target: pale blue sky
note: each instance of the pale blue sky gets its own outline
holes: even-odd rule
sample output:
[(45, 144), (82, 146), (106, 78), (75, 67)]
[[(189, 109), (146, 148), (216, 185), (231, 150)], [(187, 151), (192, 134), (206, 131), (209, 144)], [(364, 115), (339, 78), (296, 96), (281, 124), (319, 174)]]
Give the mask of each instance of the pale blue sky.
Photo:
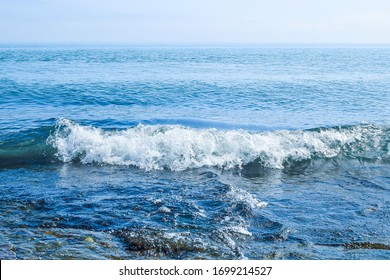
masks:
[(59, 0), (0, 0), (0, 43), (120, 43), (147, 44), (151, 43), (172, 44), (180, 43), (189, 44), (254, 43), (390, 43), (390, 0), (326, 0), (322, 1), (304, 0), (184, 0)]

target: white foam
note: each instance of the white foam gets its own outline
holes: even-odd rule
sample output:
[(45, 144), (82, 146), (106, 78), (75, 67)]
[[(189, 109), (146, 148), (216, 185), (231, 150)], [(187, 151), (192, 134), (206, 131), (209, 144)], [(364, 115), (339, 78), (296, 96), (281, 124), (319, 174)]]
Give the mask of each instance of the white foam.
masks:
[(234, 200), (243, 202), (248, 203), (249, 206), (253, 209), (258, 208), (262, 208), (267, 206), (268, 204), (265, 202), (258, 200), (253, 194), (249, 193), (242, 189), (232, 186), (231, 190), (228, 193), (228, 195), (234, 198)]
[(171, 213), (171, 211), (168, 207), (164, 206), (161, 206), (158, 210), (158, 212), (167, 213)]
[(229, 230), (235, 233), (236, 233), (248, 236), (252, 236), (252, 234), (248, 229), (243, 226), (233, 226), (229, 228)]
[(196, 129), (175, 125), (141, 125), (125, 130), (108, 131), (88, 126), (82, 126), (64, 118), (58, 120), (56, 130), (47, 141), (57, 150), (56, 157), (65, 162), (79, 160), (83, 163), (111, 164), (135, 166), (147, 170), (156, 170), (167, 169), (177, 171), (208, 166), (227, 168), (240, 167), (245, 164), (258, 160), (266, 167), (282, 169), (285, 160), (300, 160), (309, 159), (314, 156), (324, 158), (335, 157), (350, 144), (361, 141), (365, 132), (364, 128), (358, 126), (352, 129), (329, 129), (321, 131), (278, 131), (253, 133), (240, 130), (223, 131), (214, 129)]

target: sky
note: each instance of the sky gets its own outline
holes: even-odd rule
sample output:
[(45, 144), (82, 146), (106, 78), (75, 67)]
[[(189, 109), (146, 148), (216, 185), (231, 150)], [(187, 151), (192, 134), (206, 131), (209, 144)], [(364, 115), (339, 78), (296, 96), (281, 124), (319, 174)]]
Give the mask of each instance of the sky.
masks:
[(138, 44), (230, 44), (252, 43), (256, 44), (283, 43), (390, 43), (390, 0), (325, 0), (321, 1), (307, 0), (140, 0), (0, 0), (0, 43), (115, 43)]

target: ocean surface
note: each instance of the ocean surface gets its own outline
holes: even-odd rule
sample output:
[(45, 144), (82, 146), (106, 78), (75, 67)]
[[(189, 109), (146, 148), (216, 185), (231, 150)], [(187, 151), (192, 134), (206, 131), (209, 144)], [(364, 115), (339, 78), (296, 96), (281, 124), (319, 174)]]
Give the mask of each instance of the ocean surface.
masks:
[(390, 46), (262, 46), (198, 47), (79, 45), (0, 45), (0, 259), (390, 259)]

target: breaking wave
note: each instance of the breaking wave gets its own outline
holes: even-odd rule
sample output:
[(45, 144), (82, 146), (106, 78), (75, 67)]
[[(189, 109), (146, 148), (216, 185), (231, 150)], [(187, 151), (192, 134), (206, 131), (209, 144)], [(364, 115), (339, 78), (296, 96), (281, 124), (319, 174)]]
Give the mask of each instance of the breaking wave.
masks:
[(388, 163), (390, 156), (389, 152), (390, 144), (390, 129), (384, 126), (368, 125), (362, 125), (326, 128), (319, 128), (308, 130), (281, 130), (261, 132), (252, 132), (241, 130), (198, 129), (176, 125), (139, 125), (123, 130), (109, 130), (88, 126), (84, 126), (65, 118), (60, 118), (52, 128), (43, 128), (37, 131), (30, 131), (24, 135), (0, 143), (0, 166), (16, 163), (57, 161), (64, 162), (78, 162), (84, 164), (96, 164), (133, 166), (147, 170), (163, 170), (180, 171), (188, 169), (204, 167), (214, 167), (226, 169), (240, 168), (255, 164), (266, 168), (283, 169), (287, 168), (293, 164), (304, 164), (317, 159), (326, 159), (337, 158)]
[(109, 164), (134, 166), (148, 170), (156, 170), (167, 169), (175, 171), (204, 167), (216, 167), (228, 169), (239, 167), (252, 163), (258, 163), (267, 168), (283, 169), (292, 162), (299, 162), (321, 158), (329, 159), (339, 156), (364, 160), (378, 160), (389, 159), (389, 135), (388, 130), (378, 126), (366, 125), (296, 131), (249, 132), (241, 130), (232, 130), (224, 131), (213, 129), (205, 129), (201, 130), (175, 125), (139, 125), (130, 129), (108, 131), (98, 128), (78, 124), (67, 119), (59, 119), (53, 134), (46, 140), (56, 151), (56, 157), (63, 162), (78, 161), (85, 164)]

